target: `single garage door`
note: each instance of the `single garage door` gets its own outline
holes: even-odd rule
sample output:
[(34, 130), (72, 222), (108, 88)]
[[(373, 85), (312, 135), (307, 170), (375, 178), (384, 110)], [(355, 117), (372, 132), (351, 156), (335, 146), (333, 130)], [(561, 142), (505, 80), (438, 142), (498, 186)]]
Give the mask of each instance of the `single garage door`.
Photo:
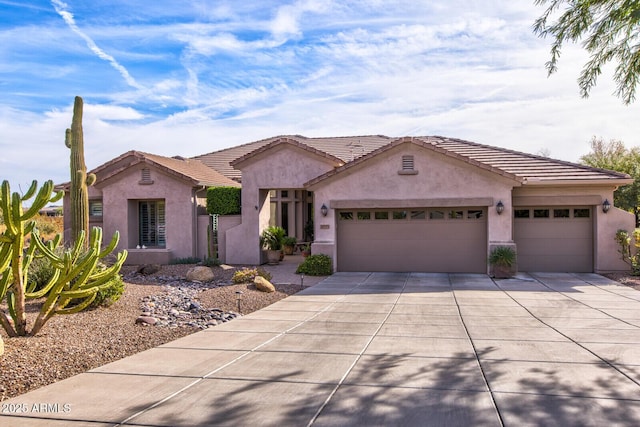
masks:
[(464, 272), (485, 273), (487, 268), (487, 224), (485, 207), (465, 208), (383, 209), (361, 210), (344, 210), (338, 211), (337, 247), (338, 271), (394, 271), (435, 272)]
[(593, 272), (593, 232), (592, 209), (588, 207), (524, 207), (514, 209), (514, 240), (517, 244), (518, 260), (518, 270), (523, 271), (564, 272)]

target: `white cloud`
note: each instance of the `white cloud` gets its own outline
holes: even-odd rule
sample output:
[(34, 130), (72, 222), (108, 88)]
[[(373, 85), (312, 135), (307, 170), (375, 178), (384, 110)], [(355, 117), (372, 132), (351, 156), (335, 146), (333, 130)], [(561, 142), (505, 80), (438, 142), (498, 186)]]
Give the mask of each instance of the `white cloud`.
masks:
[(73, 14), (67, 10), (69, 5), (59, 0), (51, 0), (51, 2), (58, 14), (60, 15), (70, 28), (84, 40), (91, 51), (95, 53), (98, 57), (110, 63), (112, 67), (116, 69), (130, 86), (141, 90), (143, 87), (137, 83), (133, 77), (129, 73), (127, 69), (123, 66), (112, 56), (108, 54), (98, 47), (94, 41), (84, 32), (76, 24)]

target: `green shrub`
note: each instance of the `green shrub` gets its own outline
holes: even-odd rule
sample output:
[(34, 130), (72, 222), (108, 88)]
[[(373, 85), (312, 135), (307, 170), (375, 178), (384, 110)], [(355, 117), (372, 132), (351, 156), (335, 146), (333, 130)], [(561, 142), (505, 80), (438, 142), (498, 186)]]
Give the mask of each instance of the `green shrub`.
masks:
[(237, 215), (241, 213), (241, 189), (238, 187), (210, 187), (207, 191), (207, 211), (209, 214), (228, 215)]
[(209, 267), (218, 266), (222, 264), (218, 258), (214, 258), (208, 257), (209, 258), (205, 258), (201, 263), (201, 265)]
[(182, 264), (197, 264), (203, 261), (200, 258), (196, 257), (186, 257), (184, 258), (177, 258), (170, 260), (169, 264), (173, 265)]
[(260, 276), (270, 281), (272, 276), (269, 272), (259, 267), (257, 268), (246, 268), (246, 267), (242, 269), (235, 272), (232, 278), (232, 282), (235, 284), (246, 283), (252, 283), (256, 276)]
[[(49, 258), (41, 257), (39, 258), (34, 258), (29, 265), (28, 274), (29, 289), (33, 292), (38, 291), (44, 287), (53, 276), (55, 269)], [(31, 286), (35, 286), (32, 289)]]
[(333, 271), (332, 266), (332, 261), (330, 257), (324, 254), (309, 255), (297, 268), (296, 273), (301, 274), (305, 274), (313, 276), (322, 276), (331, 275)]
[(125, 290), (125, 285), (122, 279), (121, 275), (118, 275), (114, 277), (108, 282), (112, 285), (105, 289), (98, 291), (94, 300), (88, 308), (89, 309), (93, 309), (99, 307), (106, 307), (110, 306), (118, 300), (119, 300)]

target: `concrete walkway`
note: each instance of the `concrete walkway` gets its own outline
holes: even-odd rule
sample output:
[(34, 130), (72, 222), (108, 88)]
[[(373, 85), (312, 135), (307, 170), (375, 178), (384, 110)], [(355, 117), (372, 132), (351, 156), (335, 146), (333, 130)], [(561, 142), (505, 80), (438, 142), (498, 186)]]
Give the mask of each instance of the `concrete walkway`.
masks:
[(378, 273), (338, 273), (300, 293), (244, 317), (127, 358), (2, 403), (1, 426), (88, 426), (119, 425), (152, 426), (493, 426), (625, 426), (640, 425), (640, 293), (594, 274), (532, 274), (495, 282), (485, 275)]

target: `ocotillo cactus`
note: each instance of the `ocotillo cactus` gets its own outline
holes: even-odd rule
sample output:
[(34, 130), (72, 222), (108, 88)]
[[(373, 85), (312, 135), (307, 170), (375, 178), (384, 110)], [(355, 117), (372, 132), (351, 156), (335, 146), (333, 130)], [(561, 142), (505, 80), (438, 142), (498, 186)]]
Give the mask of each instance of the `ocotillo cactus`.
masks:
[(0, 323), (10, 336), (26, 335), (25, 294), (25, 283), (24, 278), (33, 255), (33, 251), (27, 251), (27, 256), (24, 255), (25, 237), (34, 230), (35, 222), (31, 220), (47, 203), (58, 201), (64, 193), (60, 192), (52, 197), (53, 187), (53, 181), (48, 181), (41, 187), (30, 208), (24, 213), (22, 206), (22, 202), (30, 199), (35, 195), (38, 182), (34, 181), (24, 196), (16, 192), (11, 193), (8, 181), (3, 181), (0, 190), (0, 207), (3, 213), (6, 230), (0, 237), (0, 302), (6, 295), (10, 314), (13, 321), (13, 327), (4, 312), (0, 310)]
[[(73, 243), (78, 239), (81, 231), (84, 231), (85, 235), (89, 235), (89, 214), (88, 187), (94, 184), (96, 178), (94, 174), (87, 175), (87, 170), (84, 158), (84, 146), (82, 122), (83, 108), (83, 99), (76, 95), (74, 103), (74, 110), (71, 128), (66, 130), (65, 137), (65, 144), (70, 150), (70, 170), (71, 178), (70, 195), (71, 207), (70, 211), (71, 219), (71, 236)], [(85, 242), (85, 247), (88, 242)]]
[[(92, 230), (87, 250), (85, 250), (85, 234), (83, 230), (72, 247), (60, 254), (55, 250), (60, 244), (61, 236), (57, 235), (55, 239), (45, 244), (41, 240), (32, 218), (49, 202), (54, 202), (63, 196), (61, 192), (52, 197), (53, 185), (52, 181), (48, 181), (43, 185), (30, 208), (24, 213), (22, 209), (22, 202), (33, 197), (38, 184), (34, 182), (25, 196), (21, 196), (17, 193), (11, 194), (8, 182), (4, 180), (0, 189), (0, 207), (3, 211), (6, 229), (0, 237), (0, 302), (6, 297), (9, 315), (0, 309), (0, 323), (9, 336), (35, 335), (53, 315), (75, 313), (87, 307), (94, 299), (97, 292), (112, 285), (109, 281), (117, 275), (127, 256), (126, 250), (116, 255), (116, 261), (111, 267), (103, 269), (97, 268), (99, 261), (109, 255), (117, 245), (119, 237), (117, 232), (108, 247), (101, 249), (102, 239), (102, 231), (99, 227)], [(55, 274), (40, 291), (34, 291), (35, 284), (28, 285), (28, 269), (32, 259), (37, 256), (49, 258)], [(32, 329), (28, 332), (25, 312), (25, 299), (46, 298)], [(25, 250), (25, 237), (31, 233), (30, 246)]]

